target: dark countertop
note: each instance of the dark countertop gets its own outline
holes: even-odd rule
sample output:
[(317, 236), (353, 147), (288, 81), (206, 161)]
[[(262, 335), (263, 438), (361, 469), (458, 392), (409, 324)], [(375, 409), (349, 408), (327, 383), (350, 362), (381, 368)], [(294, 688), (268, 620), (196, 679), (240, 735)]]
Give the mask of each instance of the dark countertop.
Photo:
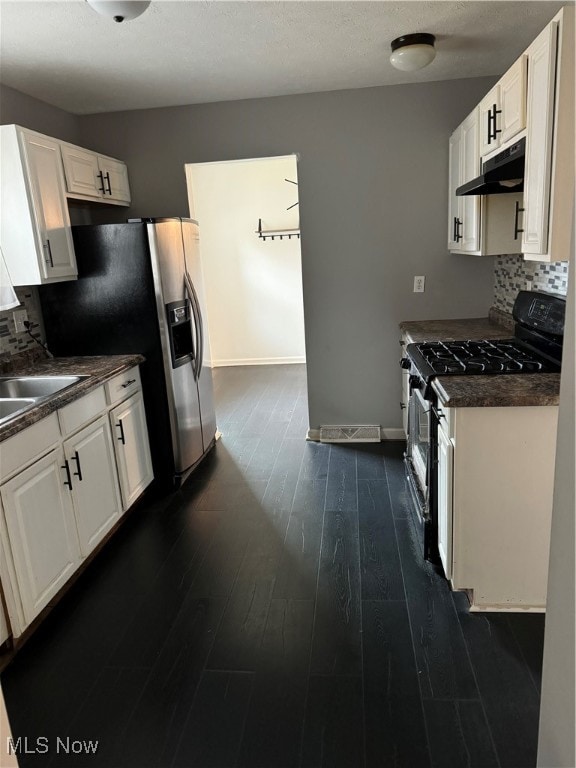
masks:
[(132, 367), (141, 364), (145, 359), (142, 355), (136, 354), (125, 355), (77, 357), (44, 359), (29, 365), (23, 365), (4, 375), (13, 376), (81, 375), (88, 377), (55, 394), (0, 426), (0, 441), (4, 440), (86, 394), (115, 376)]
[(536, 373), (538, 374), (508, 375), (437, 376), (432, 385), (444, 407), (510, 407), (533, 406), (554, 406), (559, 404), (560, 374), (554, 373)]
[(429, 341), (454, 341), (488, 339), (499, 339), (510, 338), (515, 334), (511, 330), (489, 318), (454, 319), (440, 320), (408, 321), (400, 323), (400, 329), (408, 334), (414, 343)]
[[(510, 407), (559, 405), (560, 374), (550, 374), (440, 376), (435, 378), (433, 387), (445, 407)], [(514, 331), (496, 321), (497, 314), (490, 312), (491, 317), (481, 318), (445, 320), (413, 321), (402, 322), (399, 327), (416, 343), (427, 341), (455, 341), (471, 339), (501, 339), (514, 337)]]

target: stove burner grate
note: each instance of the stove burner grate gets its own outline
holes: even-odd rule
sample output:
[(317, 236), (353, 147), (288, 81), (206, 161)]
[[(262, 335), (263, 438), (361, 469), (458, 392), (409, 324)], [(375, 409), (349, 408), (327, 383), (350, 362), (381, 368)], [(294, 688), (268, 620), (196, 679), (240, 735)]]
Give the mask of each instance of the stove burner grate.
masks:
[(514, 340), (496, 341), (483, 340), (479, 341), (469, 341), (462, 342), (430, 342), (417, 345), (420, 353), (431, 369), (436, 375), (449, 374), (455, 375), (470, 373), (500, 373), (533, 372), (543, 370), (543, 363)]

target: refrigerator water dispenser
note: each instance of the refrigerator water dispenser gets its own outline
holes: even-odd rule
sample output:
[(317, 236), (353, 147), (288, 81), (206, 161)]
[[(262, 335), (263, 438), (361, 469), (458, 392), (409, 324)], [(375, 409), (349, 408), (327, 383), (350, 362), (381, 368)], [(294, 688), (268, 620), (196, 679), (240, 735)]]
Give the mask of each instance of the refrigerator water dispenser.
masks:
[(194, 348), (190, 310), (188, 302), (171, 302), (166, 305), (172, 363), (172, 367), (176, 368), (194, 359)]

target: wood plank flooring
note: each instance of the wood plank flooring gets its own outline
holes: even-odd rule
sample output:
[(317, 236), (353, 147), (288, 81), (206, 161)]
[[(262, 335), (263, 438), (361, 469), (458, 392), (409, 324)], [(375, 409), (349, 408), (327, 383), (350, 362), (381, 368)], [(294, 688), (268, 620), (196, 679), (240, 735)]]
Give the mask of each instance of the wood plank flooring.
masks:
[[(178, 493), (150, 504), (131, 517), (7, 668), (1, 678), (15, 737), (27, 737), (28, 754), (20, 753), (20, 766), (131, 768), (526, 768), (535, 767), (544, 619), (541, 615), (469, 614), (465, 596), (451, 593), (446, 581), (423, 558), (403, 473), (401, 442), (349, 446), (306, 443), (307, 407), (304, 365), (215, 369), (218, 424), (223, 435), (216, 448)], [(99, 741), (96, 754), (66, 753), (56, 738)], [(39, 736), (48, 739), (49, 752), (33, 752)]]

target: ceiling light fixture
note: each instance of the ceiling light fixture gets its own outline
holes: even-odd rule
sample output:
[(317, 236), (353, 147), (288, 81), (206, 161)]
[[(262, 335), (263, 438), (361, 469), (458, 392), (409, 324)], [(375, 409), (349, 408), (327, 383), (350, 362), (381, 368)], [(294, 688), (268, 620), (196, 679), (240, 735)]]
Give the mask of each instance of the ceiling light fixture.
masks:
[(435, 36), (428, 33), (415, 33), (401, 36), (392, 41), (391, 45), (392, 53), (390, 57), (391, 64), (397, 69), (404, 71), (416, 71), (430, 64), (434, 59), (436, 54), (434, 46), (435, 40)]
[(92, 9), (100, 14), (120, 23), (126, 20), (132, 20), (143, 14), (150, 4), (150, 0), (86, 0)]

